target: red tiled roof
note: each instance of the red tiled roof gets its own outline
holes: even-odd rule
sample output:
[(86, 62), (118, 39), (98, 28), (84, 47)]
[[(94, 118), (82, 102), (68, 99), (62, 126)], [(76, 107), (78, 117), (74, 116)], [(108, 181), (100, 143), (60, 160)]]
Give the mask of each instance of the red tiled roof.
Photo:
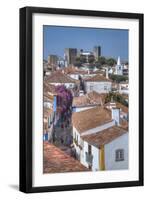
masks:
[(51, 102), (53, 105), (53, 96), (50, 95), (46, 93), (44, 93), (43, 100), (45, 102)]
[(68, 66), (70, 67), (67, 67), (63, 69), (64, 73), (69, 74), (69, 73), (73, 73), (78, 70), (74, 67), (72, 66)]
[(43, 163), (43, 173), (57, 173), (70, 172), (74, 172), (89, 171), (89, 169), (84, 166), (77, 160), (76, 160), (68, 155), (52, 144), (48, 143), (49, 142), (44, 142), (44, 146)]
[(48, 117), (52, 112), (53, 114), (53, 110), (49, 108), (44, 107), (43, 113), (44, 117)]
[(46, 83), (77, 83), (78, 81), (70, 77), (65, 74), (64, 74), (60, 71), (56, 71), (52, 73), (48, 76), (47, 76), (45, 80), (48, 82)]
[(102, 98), (101, 94), (98, 93), (94, 91), (93, 91), (89, 93), (86, 93), (88, 94), (82, 96), (76, 97), (73, 98), (73, 104), (71, 105), (78, 107), (78, 106), (82, 106), (97, 105), (102, 105)]
[(97, 133), (92, 134), (88, 135), (82, 136), (82, 139), (86, 141), (90, 144), (99, 148), (104, 145), (111, 142), (112, 141), (124, 134), (128, 132), (126, 130), (122, 128), (117, 126), (114, 126), (107, 129), (104, 129), (104, 130)]
[(105, 72), (100, 70), (97, 70), (93, 72), (94, 74), (105, 75)]
[(111, 82), (111, 80), (106, 78), (106, 77), (98, 74), (94, 76), (89, 78), (85, 79), (85, 81), (90, 82)]
[(56, 91), (56, 87), (54, 85), (48, 84), (44, 79), (43, 90), (43, 100), (46, 101), (53, 102), (54, 96), (55, 95), (57, 95)]
[(72, 123), (75, 128), (81, 133), (90, 129), (95, 128), (99, 126), (109, 122), (112, 121), (111, 114), (111, 112), (107, 109), (104, 108), (100, 106), (97, 106), (97, 107), (86, 110), (80, 112), (76, 112), (72, 114)]
[(48, 92), (54, 95), (56, 95), (56, 86), (53, 85), (48, 83), (45, 79), (43, 82), (43, 91), (44, 93), (48, 93)]
[[(128, 113), (128, 107), (123, 105), (124, 104), (122, 104), (118, 102), (115, 102), (113, 103), (116, 108), (120, 108), (122, 112), (127, 113)], [(111, 106), (111, 102), (109, 102), (105, 104), (105, 107), (107, 107)]]
[(88, 93), (87, 94), (88, 98), (89, 98), (91, 103), (95, 103), (102, 104), (104, 95), (96, 92), (97, 91), (92, 91)]
[(86, 95), (84, 95), (82, 96), (74, 97), (73, 100), (72, 106), (77, 106), (75, 107), (79, 106), (83, 106), (90, 105), (90, 102), (89, 97), (88, 99)]

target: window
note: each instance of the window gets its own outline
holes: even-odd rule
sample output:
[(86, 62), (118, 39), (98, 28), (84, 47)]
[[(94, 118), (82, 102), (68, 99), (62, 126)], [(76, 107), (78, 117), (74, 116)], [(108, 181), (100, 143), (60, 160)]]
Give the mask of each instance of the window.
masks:
[(90, 91), (94, 90), (93, 89), (93, 85), (90, 85)]
[(117, 149), (115, 153), (115, 161), (124, 161), (124, 149)]
[(104, 86), (104, 90), (107, 90), (107, 86)]
[(88, 152), (91, 156), (91, 145), (88, 144)]

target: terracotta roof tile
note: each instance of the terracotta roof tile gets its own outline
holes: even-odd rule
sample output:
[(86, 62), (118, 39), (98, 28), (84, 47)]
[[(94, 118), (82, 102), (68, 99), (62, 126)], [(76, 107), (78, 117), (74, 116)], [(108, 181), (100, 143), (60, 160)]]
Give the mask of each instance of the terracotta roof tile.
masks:
[(102, 104), (103, 100), (103, 94), (98, 93), (95, 91), (91, 91), (93, 92), (89, 92), (87, 95), (90, 100), (91, 104), (94, 103)]
[(60, 71), (56, 71), (54, 72), (53, 72), (48, 76), (44, 79), (48, 82), (46, 83), (77, 83), (78, 81), (70, 77), (65, 74), (64, 74)]
[(102, 148), (100, 147), (106, 144), (109, 143), (115, 139), (128, 132), (126, 130), (122, 128), (117, 126), (112, 126), (114, 127), (111, 127), (102, 131), (100, 131), (100, 132), (88, 135), (82, 136), (82, 139), (86, 141), (90, 144), (99, 148)]
[[(118, 102), (114, 102), (113, 104), (114, 104), (116, 108), (120, 108), (122, 112), (127, 113), (128, 113), (128, 107), (123, 105), (124, 104), (122, 104)], [(111, 102), (109, 102), (104, 105), (107, 107), (111, 106)]]
[(102, 95), (94, 91), (93, 91), (89, 93), (86, 93), (88, 94), (82, 96), (76, 97), (73, 98), (73, 102), (72, 105), (78, 107), (78, 106), (82, 106), (97, 105), (102, 105), (102, 97), (103, 99)]
[(124, 119), (121, 119), (120, 125), (123, 129), (128, 130), (128, 121)]
[(94, 76), (89, 78), (86, 78), (85, 81), (90, 82), (111, 82), (111, 80), (106, 78), (105, 76), (97, 74), (97, 75)]
[(74, 97), (73, 100), (72, 106), (77, 106), (75, 107), (79, 106), (83, 106), (90, 105), (90, 102), (89, 97), (88, 99), (86, 95), (84, 95), (82, 96)]
[(44, 142), (44, 146), (43, 163), (43, 172), (46, 173), (53, 173), (74, 172), (89, 171), (89, 169), (84, 166), (77, 160), (76, 160), (65, 153), (55, 146), (47, 142)]
[(53, 110), (49, 108), (44, 107), (43, 113), (44, 117), (48, 117), (52, 112), (53, 114)]
[(76, 112), (72, 114), (72, 123), (75, 128), (81, 133), (90, 129), (95, 128), (108, 122), (112, 121), (111, 114), (111, 112), (107, 109), (104, 108), (100, 106), (97, 106), (97, 107), (86, 110), (80, 112)]
[(68, 67), (67, 67), (63, 69), (64, 73), (69, 74), (69, 73), (73, 73), (78, 70), (74, 67), (72, 66)]
[(50, 94), (56, 95), (56, 86), (53, 85), (48, 83), (47, 80), (44, 80), (43, 83), (43, 87), (44, 93), (52, 93)]

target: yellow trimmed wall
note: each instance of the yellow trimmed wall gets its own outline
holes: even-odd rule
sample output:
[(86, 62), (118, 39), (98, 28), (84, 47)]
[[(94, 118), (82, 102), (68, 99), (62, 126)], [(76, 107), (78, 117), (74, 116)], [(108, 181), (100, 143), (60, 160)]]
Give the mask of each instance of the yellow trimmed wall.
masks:
[(105, 170), (105, 157), (104, 146), (102, 146), (99, 150), (99, 169), (101, 170)]

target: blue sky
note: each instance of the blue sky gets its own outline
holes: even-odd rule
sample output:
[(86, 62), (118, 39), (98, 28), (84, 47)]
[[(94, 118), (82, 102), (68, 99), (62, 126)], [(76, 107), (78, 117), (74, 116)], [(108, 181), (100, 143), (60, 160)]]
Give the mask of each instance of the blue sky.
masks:
[(48, 55), (51, 54), (55, 54), (59, 56), (63, 57), (65, 48), (74, 48), (92, 51), (94, 46), (101, 46), (101, 51), (102, 56), (117, 58), (119, 55), (121, 59), (121, 61), (127, 61), (128, 59), (128, 30), (110, 29), (88, 28), (71, 27), (49, 26), (44, 26), (43, 29), (43, 35), (44, 35), (43, 39), (44, 47), (43, 46), (44, 52), (44, 59), (47, 59)]

